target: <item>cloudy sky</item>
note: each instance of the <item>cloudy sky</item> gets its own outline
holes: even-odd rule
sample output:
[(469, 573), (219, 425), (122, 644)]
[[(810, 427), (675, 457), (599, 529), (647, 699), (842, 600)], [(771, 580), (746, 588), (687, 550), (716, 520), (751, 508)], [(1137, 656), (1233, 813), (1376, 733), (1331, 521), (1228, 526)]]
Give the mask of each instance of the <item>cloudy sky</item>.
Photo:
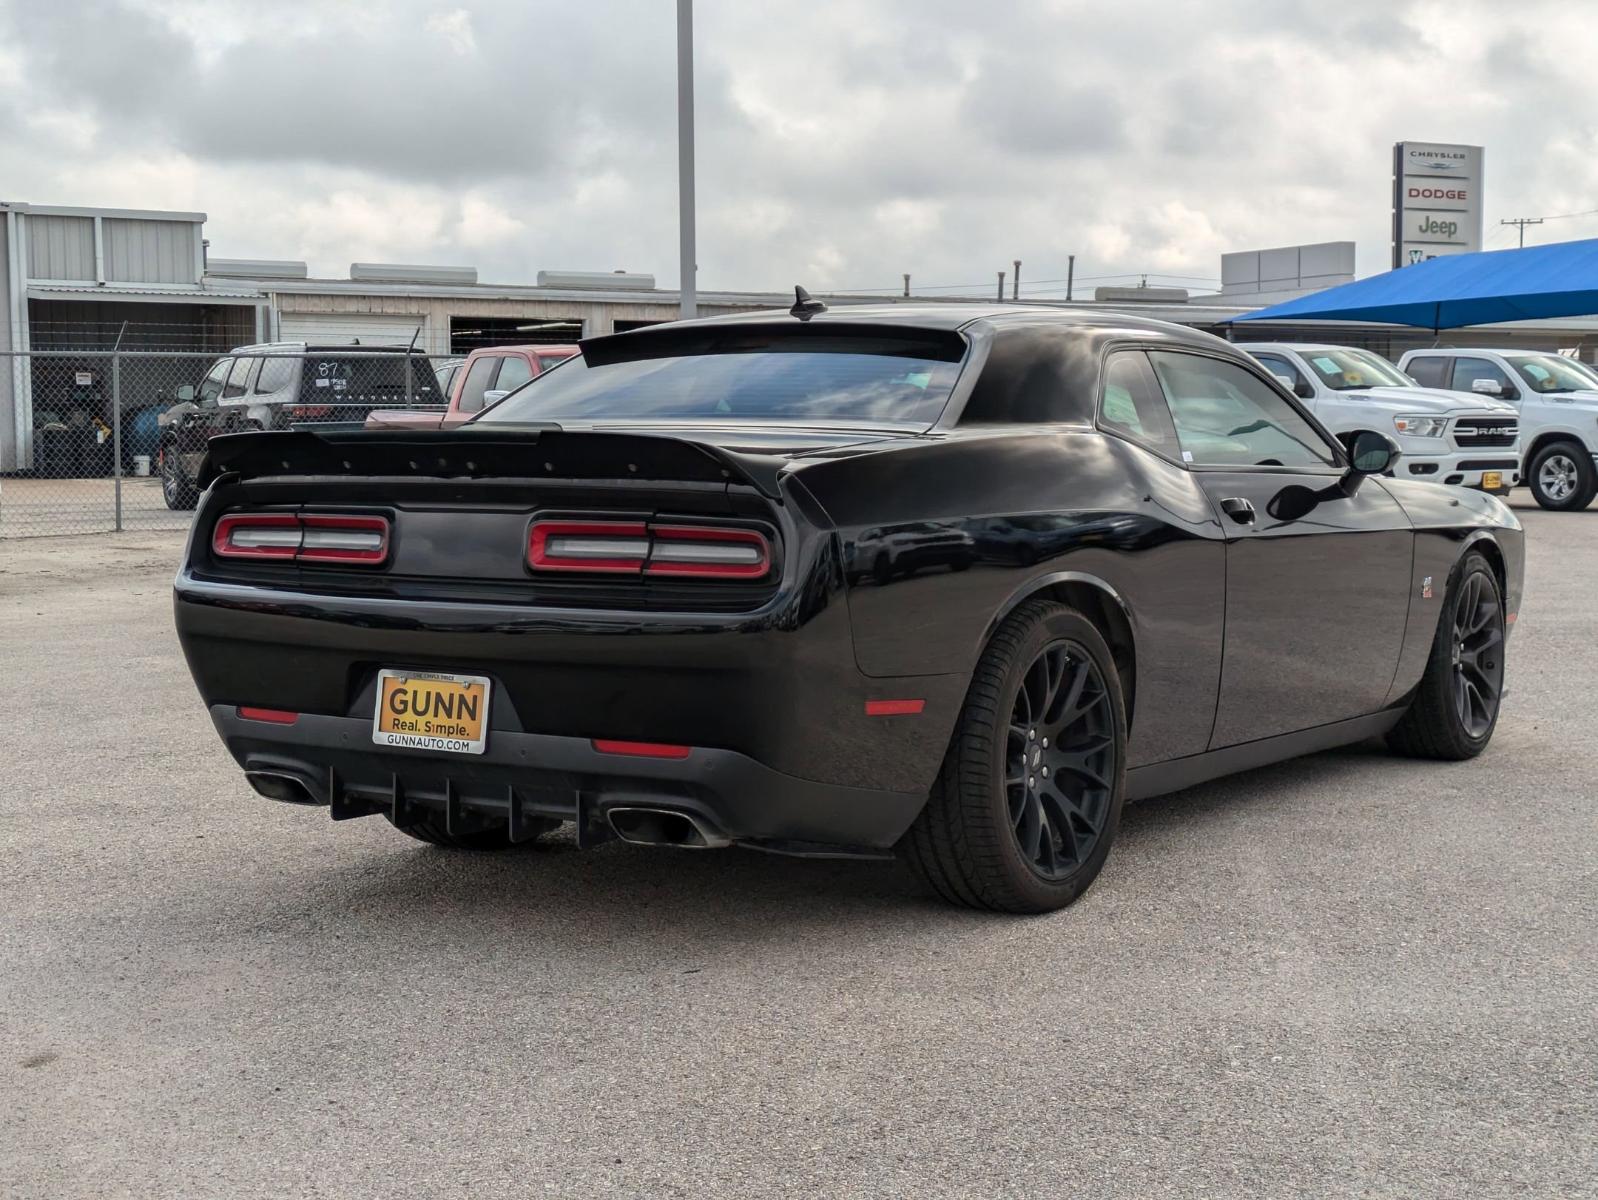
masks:
[[(1353, 238), (1362, 274), (1386, 267), (1391, 143), (1404, 137), (1486, 145), (1488, 248), (1514, 244), (1499, 218), (1598, 210), (1598, 3), (1188, 0), (696, 0), (700, 281), (702, 288), (896, 289), (905, 270), (919, 287), (990, 286), (996, 270), (1022, 258), (1024, 293), (1055, 294), (1071, 252), (1083, 281), (1140, 273), (1200, 290), (1215, 283), (1224, 250)], [(190, 0), (0, 0), (0, 200), (204, 210), (213, 256), (306, 259), (316, 274), (344, 275), (351, 260), (474, 264), (485, 281), (529, 282), (537, 269), (632, 269), (677, 282), (673, 0), (507, 0), (503, 2)], [(1546, 222), (1529, 240), (1598, 236), (1598, 214)]]

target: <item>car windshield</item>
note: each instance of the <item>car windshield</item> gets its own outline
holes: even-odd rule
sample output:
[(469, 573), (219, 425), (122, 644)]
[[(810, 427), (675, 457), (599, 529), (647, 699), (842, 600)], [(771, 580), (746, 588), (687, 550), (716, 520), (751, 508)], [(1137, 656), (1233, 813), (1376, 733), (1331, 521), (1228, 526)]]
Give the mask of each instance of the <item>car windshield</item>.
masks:
[(1598, 382), (1582, 368), (1568, 360), (1554, 355), (1506, 356), (1507, 361), (1515, 368), (1533, 391), (1543, 394), (1591, 390), (1598, 390)]
[(1391, 364), (1372, 352), (1352, 349), (1334, 348), (1300, 351), (1303, 357), (1328, 388), (1339, 391), (1367, 388), (1379, 386), (1412, 387), (1417, 386)]
[(935, 422), (948, 400), (961, 365), (944, 347), (916, 341), (872, 337), (738, 335), (698, 339), (691, 347), (674, 338), (631, 346), (606, 345), (592, 362), (583, 353), (529, 382), (483, 413), (473, 425), (619, 419), (904, 423), (926, 426)]

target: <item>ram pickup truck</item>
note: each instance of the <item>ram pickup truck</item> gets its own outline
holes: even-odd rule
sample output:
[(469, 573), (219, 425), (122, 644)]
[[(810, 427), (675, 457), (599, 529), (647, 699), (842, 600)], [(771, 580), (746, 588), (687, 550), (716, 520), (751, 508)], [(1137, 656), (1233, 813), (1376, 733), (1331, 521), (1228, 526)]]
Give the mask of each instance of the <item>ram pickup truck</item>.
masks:
[(1519, 423), (1515, 407), (1497, 398), (1422, 387), (1381, 356), (1367, 350), (1330, 345), (1295, 343), (1258, 343), (1240, 345), (1296, 395), (1328, 430), (1345, 442), (1365, 429), (1380, 433), (1398, 445), (1403, 455), (1394, 469), (1397, 475), (1419, 481), (1459, 485), (1503, 495), (1520, 480)]
[(1598, 382), (1589, 366), (1556, 354), (1510, 349), (1471, 349), (1440, 348), (1411, 351), (1402, 357), (1399, 367), (1426, 386), (1509, 404), (1518, 416), (1521, 430), (1522, 476), (1540, 507), (1556, 511), (1584, 510), (1598, 494)]
[(404, 409), (372, 411), (367, 418), (365, 427), (390, 430), (428, 430), (451, 429), (470, 419), (517, 388), (578, 353), (575, 345), (518, 345), (475, 349), (454, 374), (447, 407), (433, 410)]

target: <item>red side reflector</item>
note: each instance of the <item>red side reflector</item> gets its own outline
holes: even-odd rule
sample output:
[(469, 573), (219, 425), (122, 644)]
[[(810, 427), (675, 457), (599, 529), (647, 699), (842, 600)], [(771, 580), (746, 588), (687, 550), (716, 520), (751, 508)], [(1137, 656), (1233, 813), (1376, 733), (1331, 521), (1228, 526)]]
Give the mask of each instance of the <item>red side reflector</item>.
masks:
[(869, 716), (912, 715), (922, 713), (925, 706), (925, 699), (886, 699), (884, 700), (866, 700), (865, 705), (865, 713)]
[(240, 706), (236, 709), (240, 718), (283, 725), (294, 724), (297, 720), (299, 713), (289, 711), (265, 708)]
[(593, 739), (591, 743), (595, 750), (604, 753), (640, 757), (646, 757), (666, 759), (686, 759), (691, 751), (691, 747), (682, 745), (602, 739)]

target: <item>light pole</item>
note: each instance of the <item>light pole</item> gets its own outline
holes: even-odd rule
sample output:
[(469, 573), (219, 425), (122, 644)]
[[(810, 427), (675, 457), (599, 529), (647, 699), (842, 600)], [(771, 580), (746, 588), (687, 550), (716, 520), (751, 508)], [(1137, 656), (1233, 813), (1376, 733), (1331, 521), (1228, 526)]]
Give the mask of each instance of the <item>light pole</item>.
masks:
[(697, 315), (695, 224), (693, 51), (692, 20), (692, 0), (677, 0), (678, 110), (680, 263), (680, 316), (687, 320)]

